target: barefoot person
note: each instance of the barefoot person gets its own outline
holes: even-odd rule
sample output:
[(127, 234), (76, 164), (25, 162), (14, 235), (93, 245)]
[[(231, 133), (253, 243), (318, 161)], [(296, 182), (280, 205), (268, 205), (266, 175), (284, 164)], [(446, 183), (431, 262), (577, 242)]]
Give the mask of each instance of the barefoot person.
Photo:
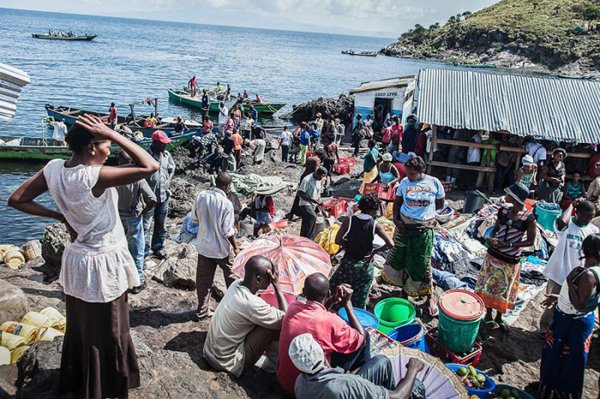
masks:
[(394, 247), (388, 257), (382, 276), (385, 281), (403, 288), (403, 296), (428, 296), (429, 312), (432, 317), (437, 316), (438, 312), (436, 300), (433, 294), (433, 287), (431, 267), (431, 258), (433, 247), (433, 228), (436, 224), (435, 217), (435, 210), (443, 208), (445, 201), (445, 191), (440, 181), (436, 178), (425, 174), (426, 165), (422, 158), (417, 156), (408, 160), (405, 165), (407, 174), (398, 187), (393, 207), (393, 216), (396, 227), (396, 232), (394, 240)]
[[(63, 343), (59, 387), (61, 393), (85, 398), (128, 397), (128, 389), (140, 386), (139, 370), (133, 342), (130, 336), (127, 290), (141, 284), (133, 258), (129, 252), (123, 228), (118, 215), (116, 186), (131, 184), (149, 176), (158, 170), (159, 165), (144, 149), (109, 128), (96, 116), (83, 115), (67, 133), (66, 140), (73, 154), (69, 160), (52, 160), (39, 172), (20, 186), (9, 198), (8, 204), (21, 211), (34, 215), (55, 219), (67, 224), (74, 241), (66, 246), (62, 259), (62, 266), (59, 280), (65, 292), (67, 328)], [(134, 160), (134, 166), (124, 167), (103, 166), (110, 153), (111, 142), (121, 147)], [(49, 209), (34, 200), (46, 191), (50, 193), (59, 211)]]
[[(489, 247), (477, 281), (475, 291), (482, 299), (487, 309), (486, 321), (488, 328), (493, 329), (501, 328), (504, 332), (508, 332), (508, 327), (502, 318), (503, 314), (515, 307), (520, 276), (520, 262), (522, 248), (531, 246), (534, 242), (537, 230), (534, 215), (524, 208), (525, 201), (529, 196), (529, 188), (520, 183), (515, 183), (505, 189), (507, 206), (500, 208), (495, 226), (488, 240)], [(496, 309), (496, 317), (492, 317), (492, 311)]]

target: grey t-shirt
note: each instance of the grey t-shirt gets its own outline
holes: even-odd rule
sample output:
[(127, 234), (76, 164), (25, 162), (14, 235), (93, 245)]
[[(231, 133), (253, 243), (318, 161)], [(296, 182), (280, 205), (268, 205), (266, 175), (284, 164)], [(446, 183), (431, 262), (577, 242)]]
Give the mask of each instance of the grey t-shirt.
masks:
[(324, 370), (313, 375), (301, 374), (297, 379), (295, 385), (295, 394), (297, 399), (353, 399), (358, 398), (389, 399), (389, 392), (386, 388), (376, 385), (364, 378), (350, 373), (345, 373), (343, 369), (338, 367)]
[[(316, 180), (312, 173), (304, 178), (299, 186), (298, 191), (303, 192), (310, 196), (313, 200), (320, 200), (323, 187), (323, 180)], [(310, 206), (314, 204), (301, 198), (300, 197), (299, 202), (299, 206)]]
[(122, 220), (129, 220), (140, 216), (145, 207), (148, 202), (156, 202), (156, 196), (145, 179), (123, 186), (117, 186), (118, 198), (118, 206), (119, 214)]

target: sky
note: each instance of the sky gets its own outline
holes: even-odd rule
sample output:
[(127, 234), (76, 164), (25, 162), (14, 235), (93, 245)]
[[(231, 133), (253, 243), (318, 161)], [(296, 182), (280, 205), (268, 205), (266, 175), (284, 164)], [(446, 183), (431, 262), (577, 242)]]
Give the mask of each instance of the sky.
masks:
[(350, 34), (395, 38), (418, 23), (427, 26), (436, 22), (446, 22), (449, 16), (468, 11), (474, 12), (499, 0), (299, 0), (51, 0), (0, 0), (0, 7), (59, 12), (186, 22), (260, 28), (320, 32), (325, 33)]

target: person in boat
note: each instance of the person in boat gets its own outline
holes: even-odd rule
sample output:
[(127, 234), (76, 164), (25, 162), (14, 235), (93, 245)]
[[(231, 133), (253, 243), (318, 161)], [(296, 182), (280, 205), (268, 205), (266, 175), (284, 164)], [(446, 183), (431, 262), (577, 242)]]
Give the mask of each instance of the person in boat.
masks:
[(221, 95), (222, 91), (223, 91), (221, 86), (219, 81), (218, 83), (217, 81), (216, 89), (215, 87), (215, 92), (216, 96), (217, 96)]
[(176, 124), (174, 128), (174, 135), (179, 135), (184, 133), (184, 132), (189, 130), (189, 129), (185, 123), (181, 116), (178, 116), (176, 120)]
[(249, 100), (249, 95), (246, 89), (245, 91), (244, 89), (243, 94), (243, 100), (245, 101)]
[(198, 88), (197, 79), (195, 75), (193, 77), (189, 79), (188, 84), (188, 88), (190, 92), (191, 97), (195, 97), (197, 93)]
[(109, 116), (108, 120), (110, 127), (114, 129), (117, 123), (118, 119), (118, 111), (116, 106), (114, 102), (112, 102), (109, 108)]
[(261, 97), (257, 94), (256, 93), (255, 99), (254, 101), (258, 104), (263, 104), (263, 101)]
[(237, 98), (237, 102), (239, 103), (243, 102), (244, 99), (242, 93), (238, 92)]
[(210, 102), (208, 93), (206, 89), (203, 89), (203, 91), (201, 99), (201, 107), (202, 109), (206, 114), (209, 110)]
[(231, 97), (231, 88), (229, 82), (226, 86), (225, 96), (224, 97), (224, 101), (230, 101)]
[(144, 127), (148, 127), (155, 128), (157, 124), (157, 118), (153, 115), (155, 114), (151, 113), (150, 116), (145, 119), (144, 123)]
[[(117, 195), (115, 187), (136, 182), (153, 174), (159, 169), (159, 164), (138, 145), (110, 129), (96, 116), (83, 114), (69, 130), (66, 140), (72, 153), (70, 160), (52, 160), (39, 172), (16, 189), (8, 198), (8, 205), (23, 212), (60, 221), (66, 225), (72, 239), (65, 247), (59, 279), (65, 293), (67, 328), (62, 345), (58, 390), (61, 395), (99, 399), (107, 397), (128, 397), (128, 389), (140, 387), (139, 368), (130, 330), (127, 289), (140, 285), (139, 275), (127, 246), (127, 242), (117, 211)], [(135, 165), (126, 168), (106, 166), (105, 162), (110, 154), (111, 143), (116, 144), (134, 160)], [(36, 198), (49, 191), (59, 211), (52, 210), (37, 202)]]
[(258, 119), (258, 113), (256, 109), (255, 109), (253, 105), (250, 105), (249, 116), (255, 121), (259, 120)]

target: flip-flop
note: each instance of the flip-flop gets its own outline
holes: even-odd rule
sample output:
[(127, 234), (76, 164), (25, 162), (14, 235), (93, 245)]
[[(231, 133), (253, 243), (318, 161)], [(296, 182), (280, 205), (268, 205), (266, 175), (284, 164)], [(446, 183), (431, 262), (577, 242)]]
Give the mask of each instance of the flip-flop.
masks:
[(498, 323), (494, 320), (487, 320), (485, 322), (487, 329), (492, 331), (498, 329), (499, 327)]
[(502, 332), (507, 333), (509, 332), (509, 328), (506, 322), (502, 321), (500, 322), (495, 322), (499, 325), (498, 326)]

